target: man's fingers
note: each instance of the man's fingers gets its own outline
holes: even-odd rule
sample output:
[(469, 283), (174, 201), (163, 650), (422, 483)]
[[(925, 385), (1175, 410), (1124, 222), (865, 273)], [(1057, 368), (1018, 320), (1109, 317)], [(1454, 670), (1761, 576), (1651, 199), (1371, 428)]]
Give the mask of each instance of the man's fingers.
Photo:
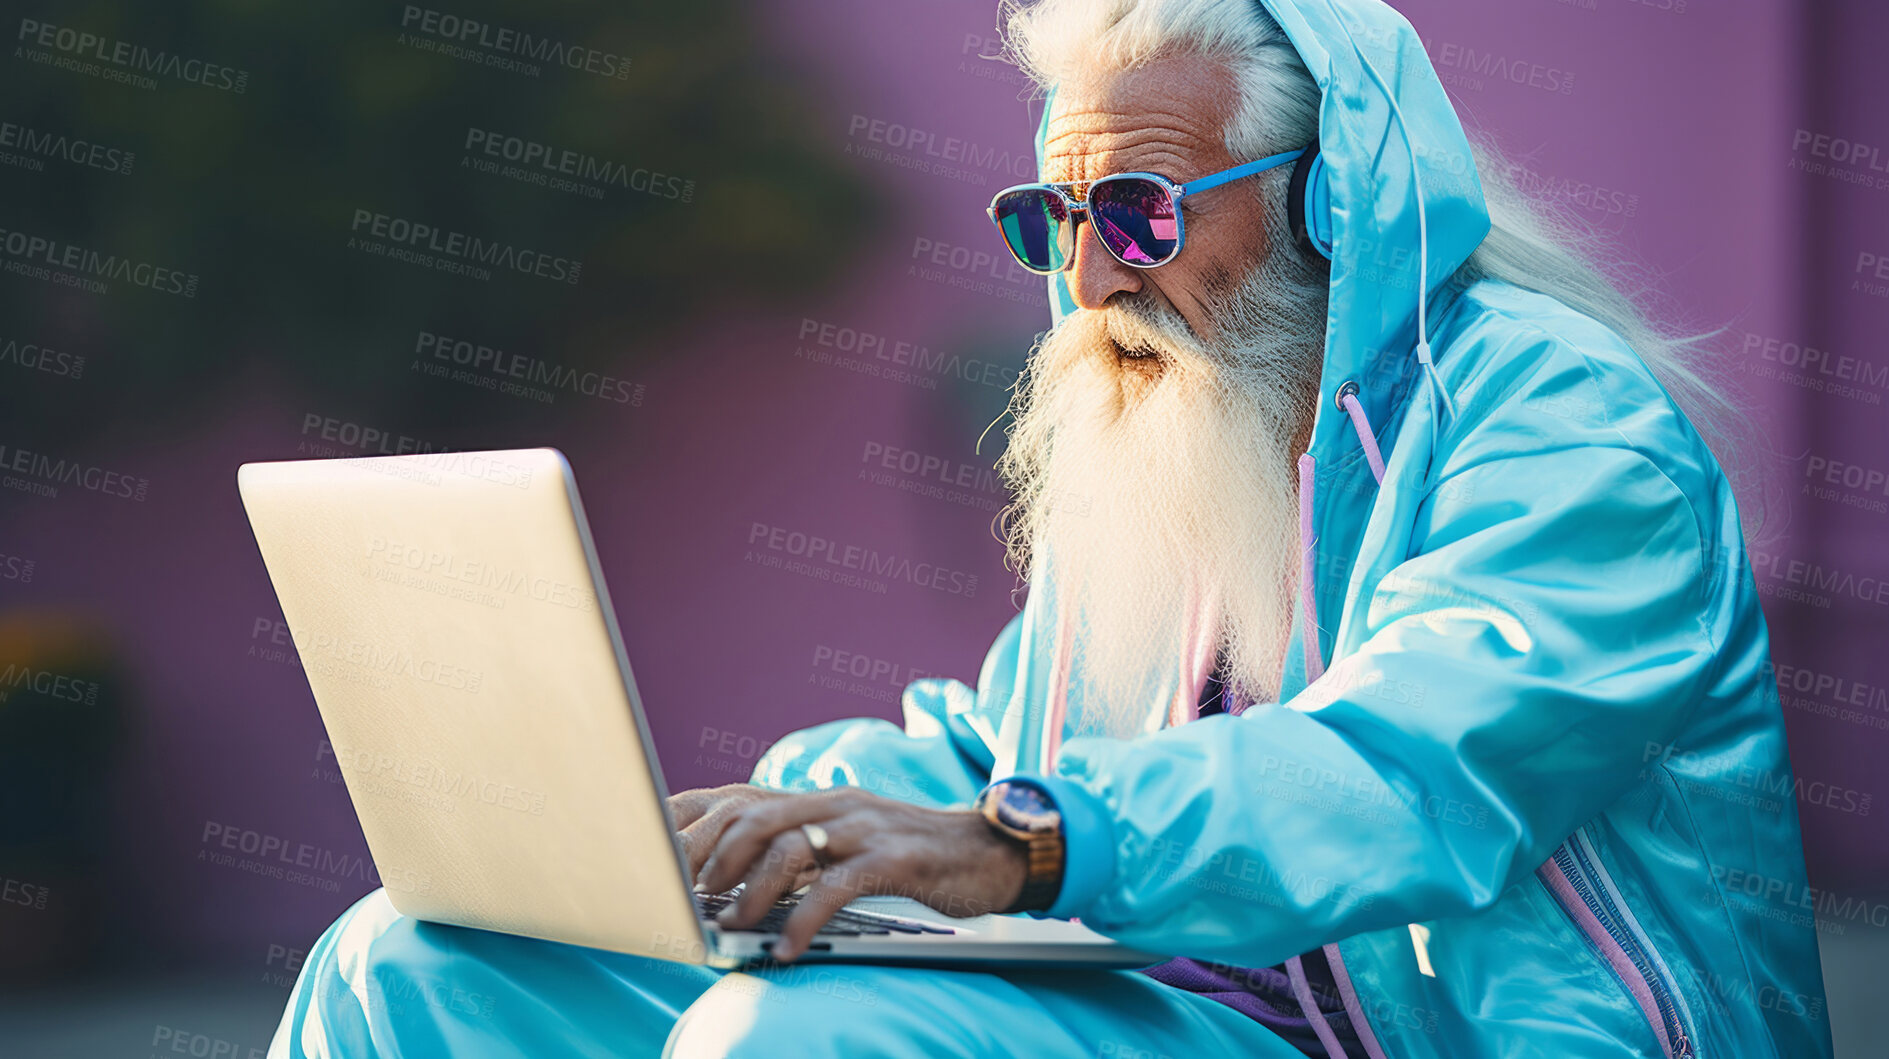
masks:
[(673, 825), (680, 833), (696, 822), (707, 812), (717, 799), (717, 792), (713, 789), (693, 789), (674, 794), (668, 797), (667, 802)]
[(782, 792), (770, 791), (747, 784), (735, 784), (722, 787), (687, 791), (672, 796), (669, 800), (676, 827), (681, 836), (691, 879), (697, 878), (704, 864), (712, 853), (724, 830), (748, 806), (768, 801), (793, 797)]
[[(718, 806), (684, 829), (681, 833), (691, 880), (700, 878), (705, 865), (714, 852), (726, 829), (739, 818), (740, 806), (728, 804)], [(713, 891), (720, 892), (729, 888), (725, 886)]]
[(857, 897), (881, 891), (875, 887), (882, 881), (875, 872), (861, 869), (861, 857), (843, 864), (836, 864), (823, 871), (789, 916), (771, 952), (773, 958), (782, 962), (789, 962), (805, 952), (820, 928), (848, 903)]
[(750, 927), (760, 922), (778, 899), (798, 886), (803, 875), (816, 864), (810, 844), (805, 836), (796, 829), (779, 833), (753, 865), (744, 879), (743, 891), (733, 906), (723, 911), (718, 917), (719, 923), (732, 928)]
[[(807, 823), (824, 823), (850, 810), (858, 801), (857, 792), (823, 791), (776, 799), (743, 808), (718, 836), (712, 853), (698, 871), (697, 880), (711, 892), (724, 892), (746, 875), (753, 863), (780, 833)], [(834, 850), (834, 860), (845, 854)]]

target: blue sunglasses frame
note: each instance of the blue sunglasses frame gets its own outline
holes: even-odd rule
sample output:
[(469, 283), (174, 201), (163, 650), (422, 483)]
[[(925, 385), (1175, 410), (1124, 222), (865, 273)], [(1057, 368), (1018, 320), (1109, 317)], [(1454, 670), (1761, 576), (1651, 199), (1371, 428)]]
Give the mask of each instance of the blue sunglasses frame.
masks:
[[(998, 230), (1006, 248), (1023, 268), (1038, 275), (1052, 275), (1069, 269), (1074, 263), (1080, 223), (1088, 213), (1088, 200), (1098, 186), (1114, 181), (1137, 179), (1152, 182), (1167, 194), (1176, 229), (1173, 249), (1161, 260), (1143, 263), (1128, 260), (1113, 248), (1106, 237), (1099, 240), (1109, 254), (1128, 267), (1147, 269), (1170, 263), (1178, 256), (1184, 244), (1185, 226), (1180, 207), (1181, 200), (1240, 178), (1260, 173), (1297, 160), (1305, 153), (1304, 148), (1269, 156), (1180, 184), (1156, 173), (1134, 172), (1112, 174), (1087, 183), (1081, 200), (1071, 194), (1082, 182), (1049, 183), (1043, 182), (1024, 183), (1003, 189), (994, 196), (986, 212)], [(1034, 267), (1016, 250), (997, 215), (997, 204), (1007, 195), (1027, 191), (1045, 191), (1055, 194), (1062, 202), (1069, 218), (1070, 246), (1064, 250), (1061, 266), (1042, 270)]]

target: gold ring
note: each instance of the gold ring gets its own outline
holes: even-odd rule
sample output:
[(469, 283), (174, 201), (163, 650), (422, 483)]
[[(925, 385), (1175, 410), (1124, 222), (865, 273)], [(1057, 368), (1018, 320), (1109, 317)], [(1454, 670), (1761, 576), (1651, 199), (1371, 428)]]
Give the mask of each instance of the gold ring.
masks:
[(808, 823), (800, 825), (801, 831), (810, 844), (815, 862), (823, 867), (827, 864), (827, 851), (829, 840), (828, 832), (820, 824)]

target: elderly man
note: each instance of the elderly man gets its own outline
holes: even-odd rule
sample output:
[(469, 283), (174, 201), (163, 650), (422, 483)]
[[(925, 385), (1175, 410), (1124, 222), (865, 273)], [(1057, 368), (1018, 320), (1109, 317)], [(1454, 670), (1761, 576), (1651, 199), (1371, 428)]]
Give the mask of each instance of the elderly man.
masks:
[[(702, 887), (748, 886), (725, 920), (751, 925), (779, 894), (810, 884), (775, 953), (790, 962), (832, 910), (860, 892), (911, 892), (948, 911), (998, 909), (1061, 916), (1174, 960), (1141, 972), (940, 970), (782, 965), (732, 975), (479, 932), (415, 926), (370, 894), (313, 948), (272, 1055), (592, 1054), (942, 1056), (1818, 1056), (1830, 1053), (1813, 929), (1766, 894), (1804, 892), (1795, 804), (1751, 805), (1741, 776), (1788, 788), (1789, 766), (1762, 620), (1727, 479), (1668, 391), (1703, 396), (1678, 353), (1510, 191), (1490, 153), (1479, 166), (1414, 31), (1376, 0), (1048, 0), (1011, 12), (1013, 53), (1052, 94), (1038, 138), (1043, 181), (999, 194), (991, 218), (1022, 266), (1049, 276), (1058, 322), (1034, 353), (1002, 466), (1016, 492), (1008, 536), (1031, 593), (989, 652), (977, 685), (921, 680), (906, 691), (904, 730), (877, 719), (836, 722), (786, 737), (744, 785), (680, 793), (671, 804)], [(413, 982), (443, 984), (484, 1004), (389, 1004), (383, 991)]]

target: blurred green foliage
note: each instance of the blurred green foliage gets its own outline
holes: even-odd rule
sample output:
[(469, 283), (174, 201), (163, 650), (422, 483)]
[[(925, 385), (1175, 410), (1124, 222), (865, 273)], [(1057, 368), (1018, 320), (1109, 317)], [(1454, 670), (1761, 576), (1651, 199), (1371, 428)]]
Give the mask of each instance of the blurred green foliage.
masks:
[[(570, 405), (494, 398), (410, 371), (415, 334), (427, 329), (568, 366), (632, 378), (675, 346), (678, 334), (737, 308), (797, 304), (845, 269), (882, 209), (816, 123), (819, 88), (763, 47), (753, 13), (742, 0), (534, 5), (431, 0), (436, 13), (519, 32), (629, 60), (621, 79), (542, 62), (538, 77), (426, 49), (448, 43), (414, 24), (408, 4), (345, 0), (317, 4), (220, 0), (158, 4), (85, 0), (48, 6), (30, 19), (248, 72), (242, 94), (159, 75), (151, 91), (32, 61), (30, 37), (0, 52), (0, 121), (135, 153), (128, 175), (49, 158), (41, 171), (0, 164), (0, 227), (198, 274), (201, 287), (193, 300), (116, 281), (104, 296), (0, 272), (0, 337), (87, 357), (81, 381), (53, 380), (0, 364), (0, 443), (64, 452), (129, 419), (144, 427), (182, 421), (261, 385), (302, 393), (309, 406), (438, 438), (466, 426), (545, 421)], [(347, 247), (357, 208), (583, 262), (576, 286), (497, 269), (488, 282), (367, 255)], [(688, 202), (612, 184), (602, 200), (478, 171), (463, 164), (474, 128), (693, 183)]]

